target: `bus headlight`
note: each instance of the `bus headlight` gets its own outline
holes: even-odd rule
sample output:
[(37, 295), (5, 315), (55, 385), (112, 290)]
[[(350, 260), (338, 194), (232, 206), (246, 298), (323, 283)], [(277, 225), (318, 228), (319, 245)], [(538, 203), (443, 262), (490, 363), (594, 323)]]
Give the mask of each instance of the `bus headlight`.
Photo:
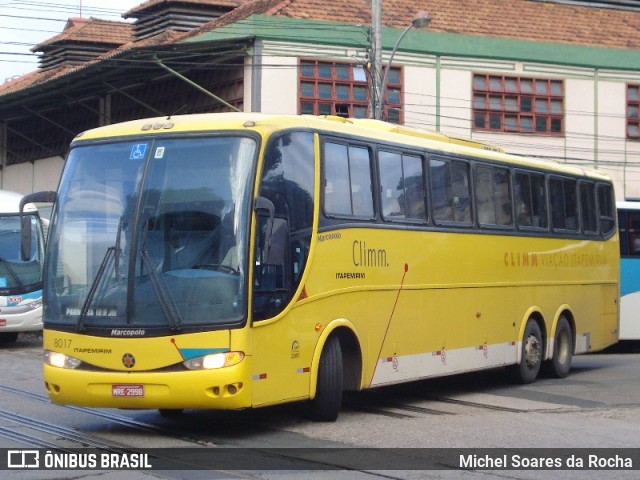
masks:
[(34, 310), (38, 308), (42, 307), (42, 300), (40, 299), (27, 303), (26, 303), (23, 305), (31, 310)]
[(82, 362), (78, 359), (61, 353), (45, 350), (44, 353), (44, 362), (48, 365), (55, 366), (53, 367), (72, 369), (77, 368)]
[(225, 353), (219, 353), (206, 355), (187, 360), (183, 362), (184, 366), (190, 370), (209, 369), (215, 369), (232, 366), (238, 364), (244, 359), (244, 352), (227, 352)]

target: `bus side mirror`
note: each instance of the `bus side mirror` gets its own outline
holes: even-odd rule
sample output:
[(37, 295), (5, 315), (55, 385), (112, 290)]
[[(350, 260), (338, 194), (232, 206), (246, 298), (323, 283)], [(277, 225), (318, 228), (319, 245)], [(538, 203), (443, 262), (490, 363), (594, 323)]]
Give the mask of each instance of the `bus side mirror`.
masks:
[(257, 217), (256, 221), (255, 258), (253, 285), (253, 314), (256, 321), (276, 315), (286, 306), (290, 295), (290, 281), (288, 274), (288, 262), (289, 226), (286, 219), (275, 217), (275, 208), (271, 201), (263, 197), (257, 197), (254, 206)]
[(255, 209), (257, 214), (256, 261), (255, 279), (259, 290), (266, 291), (275, 291), (286, 288), (285, 270), (287, 258), (287, 247), (289, 240), (288, 222), (284, 219), (274, 217), (275, 209), (271, 201), (263, 197), (257, 197), (255, 204)]
[(26, 195), (21, 199), (19, 209), (21, 216), (21, 261), (29, 261), (31, 257), (32, 230), (31, 225), (31, 215), (24, 215), (24, 207), (29, 203), (54, 203), (57, 196), (56, 192), (52, 191), (42, 191), (40, 192), (36, 192)]
[(21, 215), (21, 260), (25, 262), (31, 260), (31, 244), (32, 240), (31, 215)]

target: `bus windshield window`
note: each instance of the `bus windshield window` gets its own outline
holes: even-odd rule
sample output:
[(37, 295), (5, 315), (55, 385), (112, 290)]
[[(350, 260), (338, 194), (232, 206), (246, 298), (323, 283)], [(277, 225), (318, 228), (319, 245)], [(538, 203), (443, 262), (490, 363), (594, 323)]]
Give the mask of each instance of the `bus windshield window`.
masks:
[(17, 214), (0, 216), (0, 289), (8, 294), (19, 293), (32, 289), (35, 284), (39, 283), (41, 279), (42, 259), (44, 246), (40, 243), (42, 237), (39, 232), (40, 226), (38, 218), (34, 215), (29, 215), (31, 226), (31, 257), (26, 261), (21, 260), (21, 217)]
[(232, 136), (226, 137), (151, 139), (76, 147), (70, 153), (56, 212), (51, 223), (47, 305), (50, 323), (68, 324), (77, 328), (132, 326), (138, 327), (209, 328), (214, 324), (227, 325), (245, 319), (247, 230), (256, 146), (252, 139)]

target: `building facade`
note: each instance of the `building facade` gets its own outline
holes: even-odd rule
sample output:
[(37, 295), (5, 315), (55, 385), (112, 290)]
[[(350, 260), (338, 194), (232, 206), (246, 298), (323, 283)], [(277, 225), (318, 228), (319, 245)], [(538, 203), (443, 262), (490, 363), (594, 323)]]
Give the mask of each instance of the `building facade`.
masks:
[[(137, 20), (124, 26), (132, 37), (93, 56), (61, 55), (69, 50), (85, 51), (77, 22), (40, 47), (43, 57), (39, 71), (0, 87), (0, 153), (2, 157), (0, 187), (25, 192), (56, 188), (67, 144), (75, 134), (98, 125), (142, 117), (235, 109), (260, 112), (371, 117), (373, 88), (376, 81), (375, 50), (382, 50), (382, 66), (388, 65), (392, 49), (398, 47), (387, 72), (383, 116), (389, 121), (491, 143), (511, 152), (605, 171), (615, 179), (618, 199), (640, 197), (640, 11), (633, 2), (601, 2), (595, 7), (581, 3), (526, 0), (448, 0), (383, 2), (381, 45), (375, 46), (376, 33), (371, 24), (371, 3), (367, 0), (355, 0), (337, 10), (330, 0), (166, 1), (149, 0), (124, 15)], [(424, 29), (413, 28), (397, 43), (417, 10), (427, 10), (432, 22)], [(191, 22), (149, 24), (148, 16), (175, 18), (178, 12)], [(209, 16), (196, 15), (197, 9), (209, 12)]]

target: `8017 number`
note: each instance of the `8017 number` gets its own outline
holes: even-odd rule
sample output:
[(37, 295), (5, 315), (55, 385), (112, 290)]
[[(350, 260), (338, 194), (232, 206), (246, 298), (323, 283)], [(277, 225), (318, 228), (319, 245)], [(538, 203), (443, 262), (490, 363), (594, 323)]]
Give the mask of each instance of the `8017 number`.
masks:
[(61, 349), (71, 348), (70, 347), (72, 342), (70, 339), (58, 338), (54, 338), (53, 343), (54, 348)]

